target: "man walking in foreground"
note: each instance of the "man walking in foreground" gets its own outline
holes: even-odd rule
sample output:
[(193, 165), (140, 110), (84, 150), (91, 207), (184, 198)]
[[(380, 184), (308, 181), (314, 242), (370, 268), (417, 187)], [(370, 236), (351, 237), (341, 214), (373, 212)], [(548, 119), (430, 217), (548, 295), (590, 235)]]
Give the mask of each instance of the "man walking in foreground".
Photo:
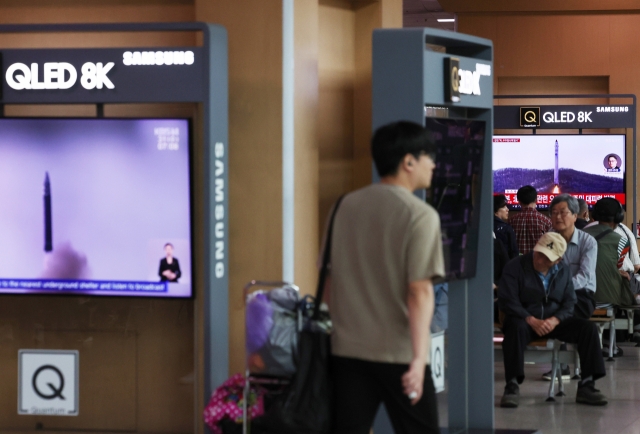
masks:
[(439, 217), (435, 209), (414, 195), (413, 190), (429, 188), (433, 172), (435, 148), (423, 126), (409, 122), (398, 122), (381, 127), (376, 131), (372, 140), (372, 153), (381, 181), (344, 196), (336, 214), (332, 237), (330, 282), (327, 287), (333, 324), (332, 345), (332, 370), (335, 388), (335, 434), (369, 434), (380, 403), (384, 403), (396, 434), (439, 433), (437, 403), (429, 365), (430, 325), (434, 309), (433, 279), (445, 275)]

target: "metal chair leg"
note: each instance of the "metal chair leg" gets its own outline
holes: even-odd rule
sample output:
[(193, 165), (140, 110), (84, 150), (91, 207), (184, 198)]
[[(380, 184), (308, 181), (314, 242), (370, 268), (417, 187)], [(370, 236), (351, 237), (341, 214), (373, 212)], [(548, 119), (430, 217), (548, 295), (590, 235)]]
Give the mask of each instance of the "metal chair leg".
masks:
[(557, 341), (554, 341), (552, 353), (552, 367), (551, 380), (549, 388), (547, 402), (555, 402), (554, 394), (555, 388), (555, 378), (558, 373), (559, 369), (559, 365), (558, 361), (559, 357), (559, 345), (556, 344)]
[(581, 373), (581, 368), (579, 354), (577, 350), (577, 344), (573, 344), (574, 352), (574, 356), (575, 368), (574, 375), (571, 379), (578, 380), (582, 377), (580, 375)]
[(616, 334), (615, 329), (615, 318), (610, 324), (609, 330), (610, 334), (609, 339), (609, 356), (607, 360), (608, 361), (612, 361), (616, 360), (613, 357), (615, 345), (615, 338)]
[(601, 323), (597, 323), (597, 327), (600, 341), (601, 348), (602, 347), (603, 337), (603, 333), (605, 326), (605, 325)]
[(556, 359), (557, 369), (556, 369), (559, 386), (559, 392), (554, 396), (565, 396), (564, 389), (564, 385), (562, 377), (562, 366), (559, 362), (559, 352), (562, 345), (561, 341), (555, 340), (554, 343), (554, 352), (556, 355)]

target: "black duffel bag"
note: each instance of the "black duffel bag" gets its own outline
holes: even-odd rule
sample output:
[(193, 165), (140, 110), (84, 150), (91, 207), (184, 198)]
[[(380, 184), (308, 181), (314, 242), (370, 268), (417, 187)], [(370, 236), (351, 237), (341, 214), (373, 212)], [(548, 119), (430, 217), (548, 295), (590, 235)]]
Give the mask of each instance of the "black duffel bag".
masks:
[(329, 434), (332, 423), (332, 384), (330, 372), (330, 333), (331, 325), (328, 312), (320, 310), (330, 259), (333, 224), (337, 210), (342, 199), (342, 196), (335, 205), (329, 225), (315, 299), (310, 303), (308, 298), (302, 301), (304, 324), (298, 340), (297, 370), (284, 394), (271, 406), (267, 413), (269, 432), (276, 434)]

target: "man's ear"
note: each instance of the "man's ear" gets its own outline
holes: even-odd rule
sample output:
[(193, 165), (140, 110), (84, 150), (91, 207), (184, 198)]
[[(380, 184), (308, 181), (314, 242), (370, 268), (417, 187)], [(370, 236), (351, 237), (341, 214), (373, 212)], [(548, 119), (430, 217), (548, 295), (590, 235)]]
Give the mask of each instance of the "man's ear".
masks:
[(409, 154), (405, 155), (405, 156), (402, 161), (402, 165), (406, 171), (412, 171), (415, 164), (415, 157), (412, 156), (414, 155)]

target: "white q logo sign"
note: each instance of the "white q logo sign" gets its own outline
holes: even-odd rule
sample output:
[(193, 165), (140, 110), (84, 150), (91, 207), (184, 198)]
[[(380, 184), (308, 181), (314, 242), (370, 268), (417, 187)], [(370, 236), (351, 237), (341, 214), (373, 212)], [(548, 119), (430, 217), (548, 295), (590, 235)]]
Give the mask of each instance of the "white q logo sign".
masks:
[[(20, 63), (17, 63), (10, 65), (6, 72), (6, 80), (8, 85), (13, 89), (17, 90), (30, 89), (31, 87), (31, 70), (24, 64)], [(20, 72), (22, 75), (16, 75), (16, 72)]]

